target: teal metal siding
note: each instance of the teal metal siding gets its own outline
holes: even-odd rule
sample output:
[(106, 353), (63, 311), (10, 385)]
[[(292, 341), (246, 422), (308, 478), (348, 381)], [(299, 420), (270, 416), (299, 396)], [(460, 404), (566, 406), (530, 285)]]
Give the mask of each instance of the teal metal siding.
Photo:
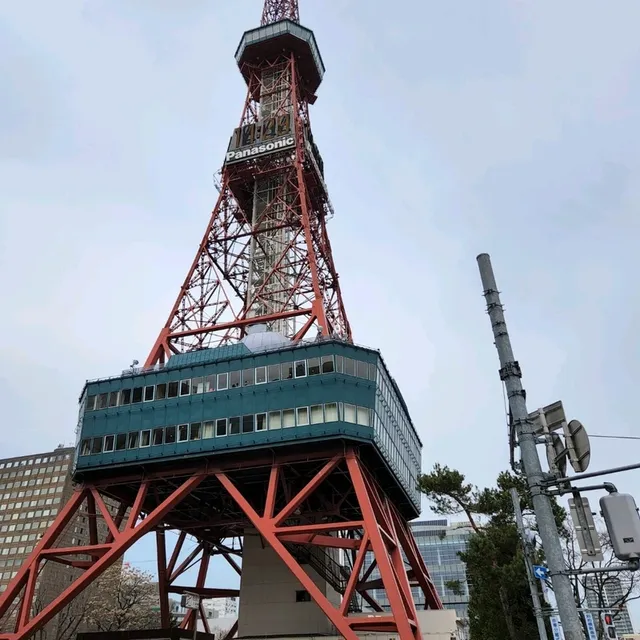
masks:
[(77, 470), (84, 470), (116, 464), (129, 464), (139, 462), (147, 462), (160, 459), (164, 461), (190, 455), (209, 455), (237, 450), (255, 449), (260, 447), (280, 445), (290, 442), (308, 442), (342, 437), (365, 442), (373, 440), (373, 428), (341, 422), (304, 426), (299, 426), (271, 431), (266, 431), (194, 441), (183, 442), (94, 455), (79, 457)]
[[(227, 372), (249, 368), (319, 357), (326, 355), (337, 355), (367, 362), (373, 364), (377, 363), (379, 354), (374, 351), (339, 343), (329, 343), (302, 347), (293, 347), (263, 354), (251, 354), (240, 357), (229, 357), (229, 347), (221, 347), (172, 356), (165, 368), (159, 371), (130, 375), (125, 375), (112, 378), (88, 382), (86, 387), (87, 395), (103, 393), (136, 387), (172, 382), (183, 379)], [(210, 352), (214, 352), (209, 356), (214, 361), (201, 364), (191, 364), (178, 368), (168, 366), (177, 358), (194, 354), (204, 354)], [(219, 351), (226, 355), (220, 357)], [(247, 351), (245, 345), (240, 345)]]
[(350, 379), (342, 374), (326, 374), (318, 377), (296, 379), (249, 387), (242, 387), (223, 391), (193, 395), (96, 411), (84, 415), (81, 438), (88, 438), (170, 425), (205, 421), (220, 418), (259, 413), (334, 402), (345, 402), (374, 409), (375, 387), (373, 382)]
[(236, 344), (223, 346), (213, 349), (203, 349), (175, 355), (169, 360), (166, 366), (169, 369), (182, 368), (186, 366), (190, 366), (238, 358), (252, 355), (250, 350), (241, 342)]
[[(209, 455), (236, 450), (338, 437), (345, 437), (374, 444), (389, 470), (417, 508), (421, 505), (415, 481), (420, 470), (421, 445), (400, 392), (378, 352), (345, 343), (332, 341), (304, 346), (293, 346), (265, 353), (252, 353), (242, 344), (192, 352), (173, 357), (164, 369), (139, 373), (86, 383), (80, 406), (87, 405), (87, 412), (80, 411), (77, 467), (78, 471), (141, 461), (163, 461), (186, 455)], [(166, 427), (208, 422), (220, 419), (329, 404), (336, 403), (339, 414), (322, 423), (261, 430), (244, 433), (88, 454), (85, 444), (104, 439), (105, 449), (108, 437)], [(123, 397), (119, 391), (137, 389), (252, 369), (305, 361), (308, 374), (311, 361), (323, 357), (333, 363), (326, 373), (220, 390), (209, 391), (155, 400), (156, 386), (153, 400), (131, 404), (119, 404)], [(97, 409), (100, 394), (113, 394), (119, 405)]]

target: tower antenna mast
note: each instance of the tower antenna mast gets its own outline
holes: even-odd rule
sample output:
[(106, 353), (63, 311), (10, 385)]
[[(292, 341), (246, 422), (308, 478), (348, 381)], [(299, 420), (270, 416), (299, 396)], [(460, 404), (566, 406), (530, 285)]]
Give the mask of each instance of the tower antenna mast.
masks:
[(288, 19), (299, 24), (299, 11), (298, 0), (265, 0), (261, 21), (261, 27), (281, 20)]

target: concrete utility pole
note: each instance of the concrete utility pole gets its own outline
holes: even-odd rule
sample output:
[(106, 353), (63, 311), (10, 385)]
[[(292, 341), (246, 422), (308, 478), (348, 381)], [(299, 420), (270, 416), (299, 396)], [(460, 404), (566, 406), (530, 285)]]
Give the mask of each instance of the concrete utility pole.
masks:
[(544, 477), (536, 446), (534, 427), (528, 416), (524, 392), (521, 382), (521, 369), (514, 357), (489, 255), (481, 253), (477, 258), (486, 302), (500, 363), (500, 376), (506, 387), (512, 417), (520, 448), (522, 466), (532, 497), (534, 511), (547, 562), (564, 634), (566, 640), (585, 640), (569, 576), (565, 571), (564, 557), (553, 513), (551, 500), (543, 491), (541, 483)]
[(531, 594), (538, 630), (540, 640), (548, 640), (540, 598), (538, 593), (536, 580), (533, 574), (533, 570), (529, 550), (529, 542), (527, 541), (522, 512), (520, 506), (520, 500), (518, 492), (515, 488), (511, 488), (510, 492), (514, 508), (516, 523), (522, 542), (526, 572)]

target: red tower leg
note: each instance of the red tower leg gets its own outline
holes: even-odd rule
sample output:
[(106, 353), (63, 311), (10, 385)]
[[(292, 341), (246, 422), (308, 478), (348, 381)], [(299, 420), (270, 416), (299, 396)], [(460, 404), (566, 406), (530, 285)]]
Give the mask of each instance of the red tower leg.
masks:
[(164, 630), (170, 627), (170, 618), (169, 595), (168, 589), (169, 585), (167, 573), (166, 552), (166, 538), (164, 528), (159, 528), (156, 532), (157, 555), (158, 575), (158, 592), (160, 604), (161, 625)]
[[(394, 516), (390, 516), (383, 496), (366, 476), (356, 453), (351, 449), (345, 454), (338, 454), (329, 459), (307, 483), (276, 512), (277, 496), (281, 466), (275, 461), (271, 467), (264, 509), (261, 515), (249, 502), (227, 473), (217, 472), (216, 477), (246, 515), (251, 524), (279, 556), (344, 638), (355, 640), (357, 631), (397, 632), (401, 640), (419, 640), (420, 631), (408, 577), (402, 558), (402, 545), (398, 535)], [(287, 519), (296, 511), (300, 511), (337, 468), (345, 462), (362, 515), (362, 520), (331, 522), (286, 526)], [(343, 595), (343, 602), (336, 608), (324, 595), (287, 547), (287, 543), (314, 545), (355, 550), (355, 561)], [(381, 587), (385, 589), (391, 606), (391, 615), (383, 613), (375, 616), (357, 617), (348, 615), (349, 603), (354, 592), (358, 592), (365, 558), (369, 551), (373, 553), (381, 575)], [(441, 603), (429, 595), (426, 600), (435, 608), (441, 608)], [(358, 531), (360, 539), (348, 536), (349, 531)]]
[[(410, 589), (409, 578), (423, 588), (427, 607), (442, 608), (441, 604), (403, 518), (368, 473), (356, 450), (335, 445), (331, 448), (293, 454), (286, 451), (231, 461), (216, 469), (203, 462), (169, 472), (164, 470), (106, 478), (98, 485), (81, 487), (73, 496), (0, 599), (0, 615), (15, 610), (15, 633), (0, 633), (0, 640), (23, 640), (41, 628), (91, 582), (147, 532), (157, 531), (161, 620), (165, 626), (169, 612), (169, 594), (197, 593), (202, 597), (238, 596), (238, 589), (211, 589), (205, 583), (210, 555), (221, 554), (239, 574), (241, 569), (230, 554), (239, 552), (224, 545), (221, 540), (238, 536), (248, 527), (254, 527), (281, 558), (340, 633), (350, 640), (355, 640), (357, 631), (397, 632), (402, 640), (416, 640), (419, 629)], [(324, 549), (344, 549), (353, 561), (351, 572), (338, 565), (345, 582), (332, 587), (344, 595), (337, 607), (326, 598), (301, 565), (301, 550), (316, 553)], [(64, 589), (60, 596), (32, 617), (34, 586), (40, 567), (49, 560), (84, 569), (84, 573)], [(104, 542), (93, 537), (87, 547), (55, 547), (60, 534), (84, 503), (95, 518), (104, 518), (108, 531)], [(196, 587), (181, 586), (176, 580), (199, 559), (200, 567)], [(349, 613), (357, 593), (379, 614), (363, 616)], [(372, 589), (385, 589), (392, 611), (386, 614), (367, 592)], [(179, 529), (177, 544), (167, 562), (165, 528)], [(225, 506), (197, 517), (183, 518), (205, 502)], [(190, 553), (182, 554), (187, 535), (205, 535), (210, 539), (201, 539)], [(124, 501), (113, 518), (101, 492)], [(192, 627), (198, 614), (206, 620), (203, 610), (186, 618), (184, 627)], [(408, 576), (402, 558), (403, 550), (412, 570)], [(381, 577), (371, 581), (370, 576), (377, 566)], [(370, 554), (375, 560), (364, 568)], [(335, 556), (319, 553), (324, 560)], [(123, 515), (131, 504), (126, 522)]]
[[(137, 522), (143, 498), (147, 490), (147, 482), (140, 484), (135, 502), (123, 531), (117, 530), (114, 520), (94, 487), (84, 488), (77, 492), (62, 510), (56, 519), (0, 598), (0, 616), (4, 615), (19, 594), (23, 586), (27, 586), (22, 596), (15, 634), (0, 634), (0, 640), (22, 640), (29, 637), (48, 622), (67, 604), (118, 559), (141, 537), (152, 530), (173, 508), (203, 480), (203, 475), (188, 478), (143, 519)], [(39, 565), (45, 560), (63, 560), (78, 555), (82, 556), (89, 555), (93, 560), (82, 574), (38, 614), (31, 618), (34, 590), (29, 586), (34, 584)], [(56, 540), (88, 496), (92, 496), (114, 539), (109, 543), (63, 548), (54, 547)], [(86, 566), (81, 560), (76, 566)]]
[[(205, 587), (205, 583), (210, 559), (210, 549), (208, 543), (199, 545), (202, 549), (202, 554), (199, 563), (200, 564), (195, 589), (191, 590), (194, 594), (202, 595)], [(206, 629), (208, 625), (201, 602), (197, 614), (195, 610), (189, 610), (181, 623), (180, 628), (193, 631), (196, 627), (198, 614), (200, 616)]]

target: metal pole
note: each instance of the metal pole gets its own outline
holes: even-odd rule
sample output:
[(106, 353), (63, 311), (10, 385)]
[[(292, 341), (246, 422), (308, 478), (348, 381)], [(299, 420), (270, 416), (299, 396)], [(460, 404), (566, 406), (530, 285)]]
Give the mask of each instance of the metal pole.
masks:
[[(640, 469), (640, 463), (635, 463), (633, 464), (601, 470), (592, 472), (577, 474), (567, 479), (572, 482), (592, 478), (605, 475), (609, 475), (628, 471)], [(543, 484), (547, 486), (558, 484), (557, 478), (546, 479)]]
[(532, 496), (533, 507), (549, 570), (565, 637), (566, 640), (585, 640), (569, 576), (565, 572), (565, 563), (550, 499), (542, 490), (543, 473), (537, 450), (533, 424), (528, 417), (524, 392), (521, 382), (521, 371), (518, 363), (514, 357), (489, 255), (481, 253), (477, 258), (485, 297), (501, 368), (500, 375), (506, 387), (510, 408), (520, 447), (522, 467)]
[(524, 525), (522, 512), (520, 508), (520, 501), (518, 493), (515, 488), (511, 488), (510, 492), (513, 503), (516, 523), (522, 542), (524, 554), (524, 561), (534, 609), (540, 640), (548, 640), (542, 609), (541, 603), (537, 587), (537, 583), (533, 574), (532, 565), (530, 559), (529, 548)]
[[(193, 636), (192, 640), (196, 640), (197, 638), (198, 622), (198, 618), (196, 612), (196, 610), (193, 610), (194, 626)], [(200, 607), (201, 598), (199, 594), (198, 596), (198, 611)]]

